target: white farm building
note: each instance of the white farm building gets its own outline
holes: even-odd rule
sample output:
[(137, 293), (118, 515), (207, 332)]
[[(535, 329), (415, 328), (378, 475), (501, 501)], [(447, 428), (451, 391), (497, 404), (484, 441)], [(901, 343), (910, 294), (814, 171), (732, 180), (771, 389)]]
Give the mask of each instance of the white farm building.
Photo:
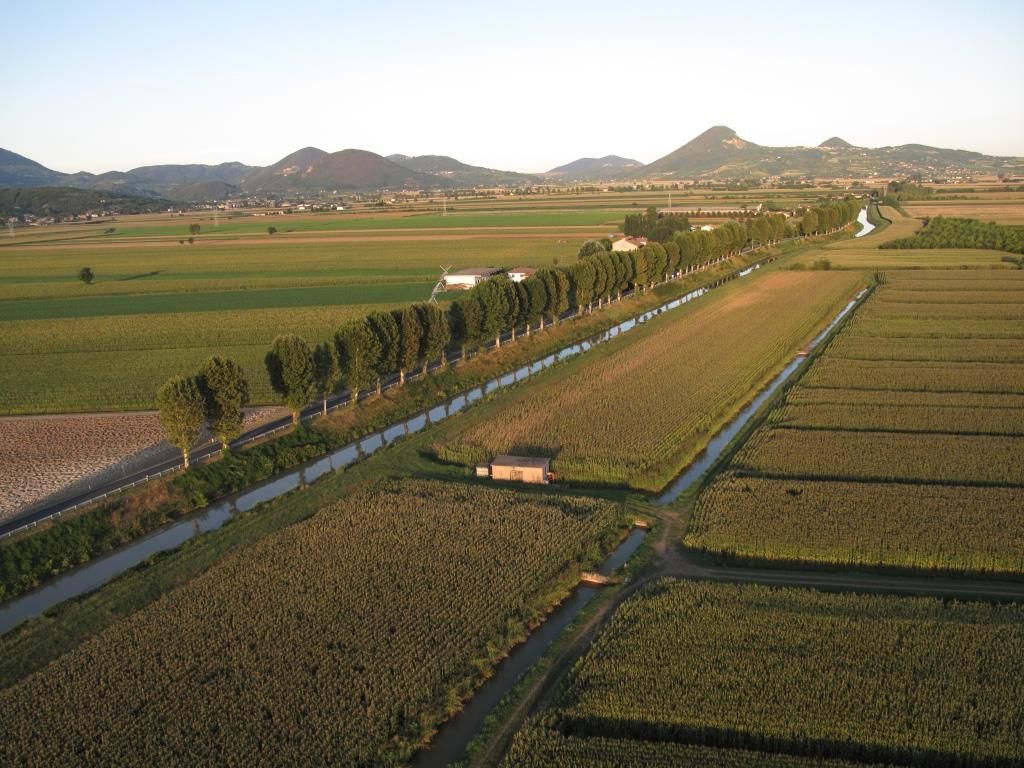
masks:
[(465, 269), (450, 273), (444, 276), (445, 289), (449, 290), (463, 290), (470, 289), (478, 285), (485, 280), (503, 271), (493, 267), (484, 267), (482, 268), (473, 268)]

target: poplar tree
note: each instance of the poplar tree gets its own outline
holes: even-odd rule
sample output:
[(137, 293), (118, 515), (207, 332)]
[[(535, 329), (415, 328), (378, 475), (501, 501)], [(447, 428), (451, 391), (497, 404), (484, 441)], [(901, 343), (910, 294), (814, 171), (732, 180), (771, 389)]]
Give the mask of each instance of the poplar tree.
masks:
[(212, 356), (204, 363), (197, 378), (197, 384), (203, 397), (205, 414), (211, 432), (226, 450), (230, 442), (241, 434), (245, 407), (249, 401), (249, 387), (242, 368), (232, 360), (218, 356)]
[(376, 376), (375, 366), (376, 362), (376, 339), (364, 319), (345, 324), (334, 336), (334, 345), (339, 362), (341, 379), (350, 393), (352, 405), (357, 402), (359, 392), (374, 383)]
[(423, 330), (422, 343), (423, 371), (426, 375), (430, 361), (437, 359), (444, 365), (445, 361), (444, 353), (451, 339), (451, 332), (448, 320), (445, 313), (436, 303), (424, 303), (417, 306), (420, 324)]
[(198, 438), (204, 419), (204, 400), (195, 379), (190, 377), (174, 376), (162, 385), (156, 395), (156, 405), (159, 412), (159, 420), (170, 443), (182, 451), (183, 462), (186, 469), (189, 465), (189, 453)]
[(397, 371), (398, 365), (399, 326), (393, 313), (385, 311), (377, 311), (369, 314), (366, 319), (367, 326), (376, 341), (377, 354), (375, 360), (376, 388), (377, 396), (381, 394), (381, 379)]
[(416, 366), (420, 356), (423, 332), (416, 309), (412, 305), (402, 309), (393, 311), (398, 331), (397, 360), (400, 385), (404, 385), (407, 371)]
[(275, 338), (265, 359), (266, 366), (273, 389), (282, 396), (287, 406), (292, 412), (293, 422), (297, 424), (303, 407), (311, 400), (315, 392), (314, 372), (312, 351), (306, 341), (297, 335), (281, 335)]
[(341, 381), (341, 372), (338, 354), (334, 344), (329, 342), (323, 342), (315, 347), (312, 354), (313, 370), (313, 376), (316, 389), (322, 399), (322, 415), (327, 416), (327, 401), (330, 395), (336, 391)]
[(449, 326), (452, 340), (460, 346), (461, 352), (461, 359), (465, 361), (468, 347), (476, 347), (480, 344), (483, 313), (481, 306), (474, 295), (467, 295), (452, 302), (448, 311)]

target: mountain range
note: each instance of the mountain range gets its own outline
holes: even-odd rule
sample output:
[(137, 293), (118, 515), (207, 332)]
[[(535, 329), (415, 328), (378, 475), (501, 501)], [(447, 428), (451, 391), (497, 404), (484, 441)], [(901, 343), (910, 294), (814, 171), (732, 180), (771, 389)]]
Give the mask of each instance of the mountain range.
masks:
[(1018, 174), (1024, 170), (1024, 158), (994, 157), (964, 150), (939, 148), (916, 144), (873, 148), (857, 147), (835, 135), (815, 147), (778, 147), (762, 146), (741, 138), (734, 130), (725, 126), (714, 126), (672, 152), (628, 175), (638, 179), (755, 178), (769, 176), (865, 177), (873, 175), (885, 177), (905, 177), (917, 173), (928, 175), (951, 175), (959, 173), (991, 173), (1004, 169)]
[(608, 155), (600, 158), (593, 158), (585, 157), (547, 171), (544, 175), (550, 179), (569, 181), (597, 181), (613, 179), (622, 176), (628, 172), (644, 167), (642, 162), (614, 155)]
[(616, 155), (578, 159), (541, 174), (527, 174), (468, 165), (448, 156), (392, 154), (386, 157), (365, 150), (347, 149), (332, 153), (313, 147), (305, 147), (264, 168), (239, 163), (154, 165), (99, 174), (80, 172), (66, 175), (11, 151), (0, 149), (0, 187), (68, 187), (188, 201), (220, 199), (239, 194), (345, 192), (391, 189), (446, 189), (473, 187), (517, 187), (547, 182), (697, 179), (745, 179), (769, 176), (866, 177), (906, 177), (914, 174), (943, 175), (998, 172), (1024, 174), (1024, 158), (994, 157), (975, 152), (913, 144), (875, 148), (857, 147), (835, 135), (814, 147), (769, 147), (748, 141), (726, 126), (715, 126), (649, 165)]

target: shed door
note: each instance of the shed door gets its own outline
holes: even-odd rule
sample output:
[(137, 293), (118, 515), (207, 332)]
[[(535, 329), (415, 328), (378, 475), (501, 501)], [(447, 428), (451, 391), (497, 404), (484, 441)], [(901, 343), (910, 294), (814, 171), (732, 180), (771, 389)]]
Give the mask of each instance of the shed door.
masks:
[(510, 472), (510, 480), (515, 481), (523, 481), (523, 474), (522, 470), (512, 469)]

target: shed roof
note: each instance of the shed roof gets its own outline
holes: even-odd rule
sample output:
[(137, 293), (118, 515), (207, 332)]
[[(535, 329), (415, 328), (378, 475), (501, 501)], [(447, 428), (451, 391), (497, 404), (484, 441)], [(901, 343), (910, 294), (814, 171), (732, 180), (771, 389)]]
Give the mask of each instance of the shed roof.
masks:
[(507, 271), (510, 273), (518, 273), (530, 275), (536, 273), (538, 269), (531, 267), (516, 267)]
[(492, 465), (516, 467), (535, 468), (547, 470), (550, 464), (550, 458), (536, 457), (528, 457), (505, 455), (499, 455), (492, 461)]

